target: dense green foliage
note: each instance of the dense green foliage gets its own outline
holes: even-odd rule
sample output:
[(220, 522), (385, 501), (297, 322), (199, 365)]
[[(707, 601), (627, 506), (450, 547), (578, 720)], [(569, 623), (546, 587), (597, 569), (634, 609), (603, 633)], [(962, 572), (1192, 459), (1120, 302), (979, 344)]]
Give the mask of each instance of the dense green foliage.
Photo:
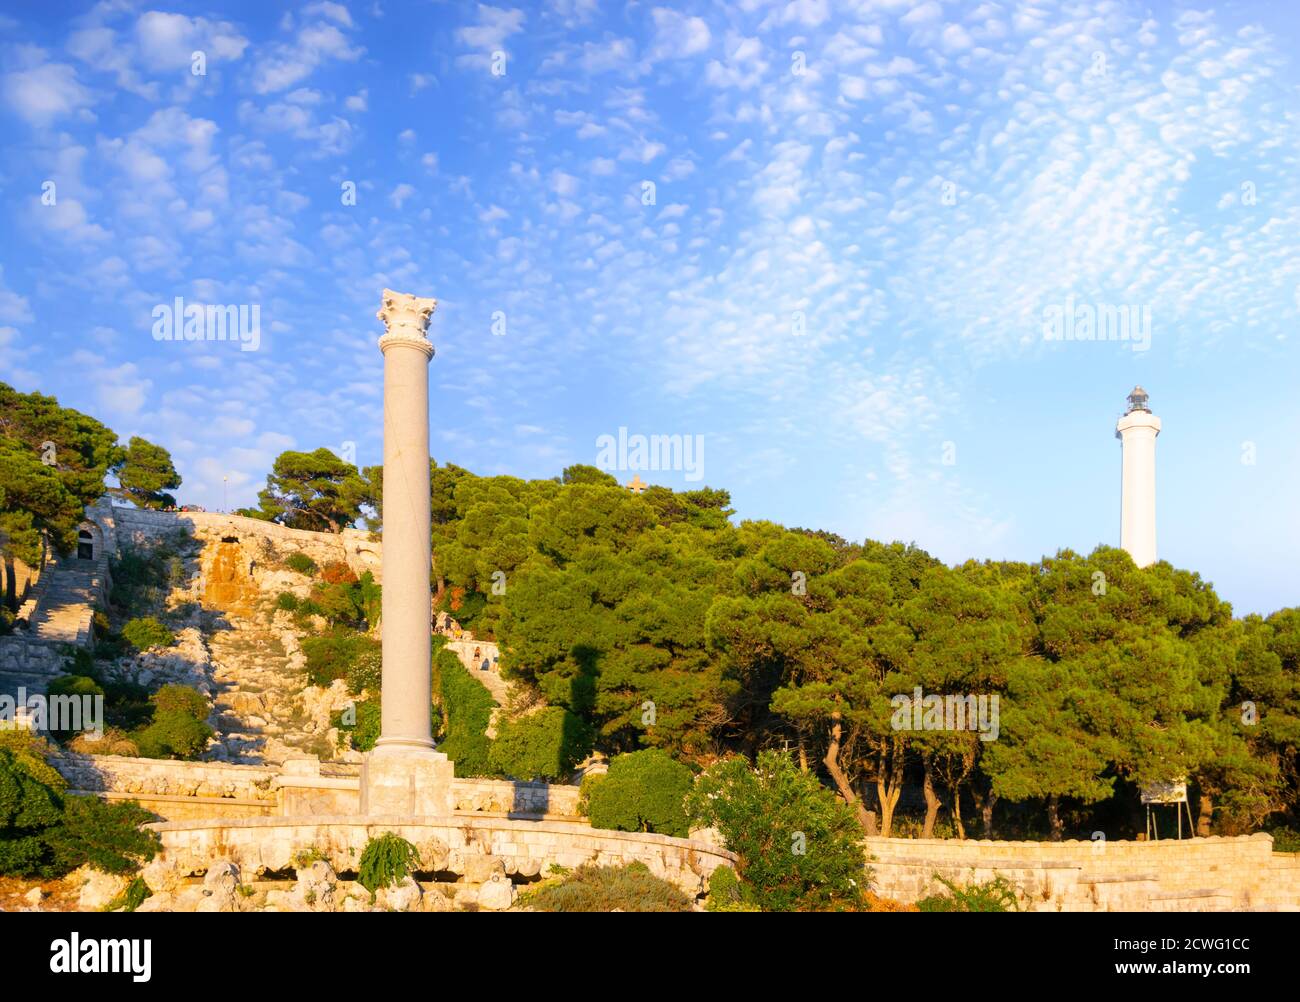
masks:
[(692, 772), (660, 749), (648, 749), (614, 757), (605, 776), (595, 775), (584, 781), (589, 817), (594, 827), (630, 831), (644, 831), (685, 838), (690, 832), (685, 807), (685, 799), (692, 785)]
[(288, 556), (284, 562), (288, 568), (298, 573), (309, 576), (314, 574), (318, 567), (312, 558), (303, 553), (297, 552)]
[(75, 549), (77, 530), (85, 507), (95, 502), (105, 491), (105, 477), (124, 457), (113, 432), (101, 423), (77, 411), (60, 406), (55, 398), (36, 393), (23, 394), (0, 382), (0, 554), (14, 556), (33, 566), (41, 563), (42, 535), (61, 553)]
[(176, 505), (176, 499), (169, 492), (179, 488), (182, 481), (167, 450), (144, 439), (133, 436), (129, 440), (116, 474), (120, 486), (117, 492), (141, 507), (154, 509)]
[(990, 880), (961, 887), (936, 872), (933, 877), (947, 889), (947, 893), (929, 896), (916, 902), (918, 910), (922, 912), (1004, 912), (1021, 910), (1015, 887), (1004, 877), (999, 875)]
[(592, 729), (581, 717), (561, 707), (548, 707), (499, 726), (499, 731), (489, 750), (489, 764), (493, 772), (518, 780), (540, 780), (559, 781), (568, 777), (575, 765), (590, 753), (592, 746)]
[(142, 757), (153, 758), (196, 759), (204, 750), (215, 731), (205, 722), (209, 712), (207, 698), (194, 689), (177, 685), (165, 685), (149, 699), (153, 706), (152, 720), (131, 735)]
[(362, 508), (371, 502), (371, 486), (354, 465), (341, 459), (328, 449), (320, 448), (311, 453), (287, 451), (278, 456), (267, 479), (267, 485), (258, 495), (258, 509), (242, 509), (241, 514), (273, 521), (295, 529), (336, 532), (353, 525), (362, 517)]
[(171, 630), (152, 616), (133, 618), (121, 628), (121, 637), (139, 651), (143, 651), (155, 647), (166, 647), (175, 642), (175, 636)]
[(438, 748), (454, 762), (456, 776), (482, 776), (492, 774), (489, 758), (490, 741), (485, 734), (495, 702), (486, 688), (467, 671), (452, 652), (442, 649), (434, 656), (434, 690), (441, 708), (441, 740)]
[(0, 733), (0, 875), (58, 876), (87, 863), (111, 873), (131, 873), (154, 855), (160, 844), (157, 834), (138, 827), (154, 817), (132, 802), (109, 804), (94, 797), (66, 796), (66, 782), (46, 761), (49, 745), (25, 731), (4, 731)]
[(525, 892), (521, 899), (522, 904), (540, 912), (681, 912), (691, 910), (691, 903), (675, 884), (654, 876), (643, 863), (632, 863), (622, 867), (586, 865)]
[(358, 866), (358, 882), (370, 892), (372, 902), (378, 889), (396, 885), (420, 866), (420, 857), (418, 851), (414, 845), (394, 832), (387, 832), (369, 840), (363, 850)]
[(371, 655), (380, 649), (379, 642), (361, 632), (344, 628), (336, 628), (327, 633), (304, 638), (301, 647), (306, 660), (305, 667), (310, 684), (327, 687), (334, 679), (346, 678), (360, 659)]
[(856, 909), (861, 906), (868, 876), (861, 832), (849, 807), (818, 782), (815, 776), (801, 771), (786, 753), (765, 750), (752, 768), (744, 758), (731, 758), (708, 769), (698, 778), (688, 798), (688, 812), (699, 825), (717, 828), (727, 848), (738, 854), (742, 899), (767, 911)]

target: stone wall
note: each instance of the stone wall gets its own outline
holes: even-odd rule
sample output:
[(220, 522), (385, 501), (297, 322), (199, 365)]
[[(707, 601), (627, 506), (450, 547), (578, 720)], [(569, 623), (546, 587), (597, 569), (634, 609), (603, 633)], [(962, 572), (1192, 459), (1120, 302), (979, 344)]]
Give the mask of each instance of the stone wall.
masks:
[(354, 871), (368, 840), (390, 830), (418, 846), (426, 870), (469, 877), (499, 860), (507, 875), (521, 880), (536, 877), (552, 865), (573, 868), (589, 863), (615, 865), (640, 862), (693, 897), (703, 892), (710, 874), (719, 866), (735, 864), (734, 855), (705, 843), (653, 834), (606, 831), (571, 822), (467, 817), (444, 819), (335, 816), (307, 820), (266, 818), (217, 822), (177, 822), (152, 825), (162, 838), (164, 852), (153, 872), (166, 871), (178, 877), (205, 873), (213, 861), (227, 860), (237, 865), (245, 877), (295, 868), (304, 854), (320, 854), (337, 872)]
[(989, 880), (1000, 874), (1016, 885), (1027, 909), (1039, 911), (1167, 911), (1300, 910), (1300, 854), (1272, 853), (1272, 838), (1265, 834), (1230, 838), (1218, 837), (1150, 842), (1109, 841), (1044, 843), (922, 839), (868, 838), (873, 890), (882, 896), (908, 902), (944, 891), (935, 874), (961, 885)]
[(578, 807), (580, 788), (576, 786), (466, 778), (453, 780), (452, 790), (456, 812), (522, 814), (560, 818), (582, 818)]
[(274, 815), (278, 809), (278, 797), (274, 781), (279, 772), (273, 768), (110, 756), (95, 756), (64, 753), (53, 758), (52, 763), (68, 782), (71, 792), (94, 793), (110, 800), (134, 800), (166, 820), (192, 820), (206, 818), (236, 818)]
[[(74, 791), (98, 793), (110, 799), (135, 799), (166, 820), (260, 816), (304, 817), (346, 814), (359, 812), (359, 781), (355, 767), (322, 767), (315, 759), (290, 759), (281, 767), (70, 754), (65, 752), (53, 761)], [(520, 815), (579, 820), (579, 787), (485, 779), (453, 779), (452, 792), (456, 812), (471, 815)]]
[(242, 516), (205, 512), (163, 512), (116, 507), (111, 512), (118, 545), (150, 545), (179, 530), (183, 531), (204, 543), (217, 542), (230, 536), (243, 541), (247, 538), (265, 541), (277, 558), (282, 560), (293, 553), (304, 553), (320, 565), (334, 561), (344, 561), (359, 575), (368, 570), (380, 581), (382, 544), (367, 531), (346, 529), (337, 534), (290, 529), (274, 523)]

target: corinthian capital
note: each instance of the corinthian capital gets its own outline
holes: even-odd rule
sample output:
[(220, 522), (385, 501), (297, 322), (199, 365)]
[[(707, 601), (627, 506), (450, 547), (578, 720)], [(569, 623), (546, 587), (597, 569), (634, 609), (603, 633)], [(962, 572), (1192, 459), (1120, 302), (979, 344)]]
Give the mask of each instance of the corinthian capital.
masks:
[(438, 303), (434, 298), (422, 298), (385, 289), (383, 293), (381, 309), (377, 312), (377, 318), (383, 321), (387, 332), (379, 338), (378, 344), (382, 352), (394, 344), (413, 346), (425, 351), (430, 358), (435, 350), (426, 335), (428, 322)]

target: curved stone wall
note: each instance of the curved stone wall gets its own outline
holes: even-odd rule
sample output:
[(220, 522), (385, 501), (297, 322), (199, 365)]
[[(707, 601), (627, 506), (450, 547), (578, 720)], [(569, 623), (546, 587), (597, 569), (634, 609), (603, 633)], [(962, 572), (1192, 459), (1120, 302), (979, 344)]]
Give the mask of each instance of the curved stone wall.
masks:
[(204, 873), (218, 859), (233, 862), (248, 876), (297, 868), (303, 858), (324, 857), (336, 871), (354, 871), (369, 839), (391, 830), (417, 846), (427, 870), (466, 876), (481, 868), (481, 861), (500, 860), (507, 874), (520, 880), (542, 875), (551, 864), (571, 868), (585, 864), (620, 865), (638, 861), (691, 896), (702, 894), (714, 869), (735, 864), (735, 855), (705, 843), (659, 835), (594, 829), (584, 824), (550, 820), (523, 820), (459, 816), (441, 819), (398, 817), (358, 818), (352, 815), (304, 819), (266, 818), (161, 823), (149, 826), (159, 833), (165, 850), (149, 871), (150, 884)]

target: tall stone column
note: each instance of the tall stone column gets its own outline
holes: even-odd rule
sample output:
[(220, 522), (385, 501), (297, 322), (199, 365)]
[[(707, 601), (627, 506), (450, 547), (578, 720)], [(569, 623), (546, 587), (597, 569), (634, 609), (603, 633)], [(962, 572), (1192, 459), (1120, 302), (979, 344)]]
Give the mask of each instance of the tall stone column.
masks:
[(1139, 386), (1128, 396), (1129, 410), (1117, 423), (1116, 432), (1122, 443), (1121, 547), (1128, 552), (1140, 569), (1156, 562), (1155, 453), (1157, 437), (1161, 429), (1161, 421), (1149, 410), (1147, 393)]
[(362, 813), (370, 815), (414, 816), (451, 814), (451, 762), (435, 749), (431, 733), (431, 673), (430, 572), (431, 568), (428, 363), (435, 351), (425, 332), (437, 300), (384, 290), (379, 317), (387, 328), (378, 343), (384, 357), (384, 419), (382, 653), (381, 735), (364, 764)]

